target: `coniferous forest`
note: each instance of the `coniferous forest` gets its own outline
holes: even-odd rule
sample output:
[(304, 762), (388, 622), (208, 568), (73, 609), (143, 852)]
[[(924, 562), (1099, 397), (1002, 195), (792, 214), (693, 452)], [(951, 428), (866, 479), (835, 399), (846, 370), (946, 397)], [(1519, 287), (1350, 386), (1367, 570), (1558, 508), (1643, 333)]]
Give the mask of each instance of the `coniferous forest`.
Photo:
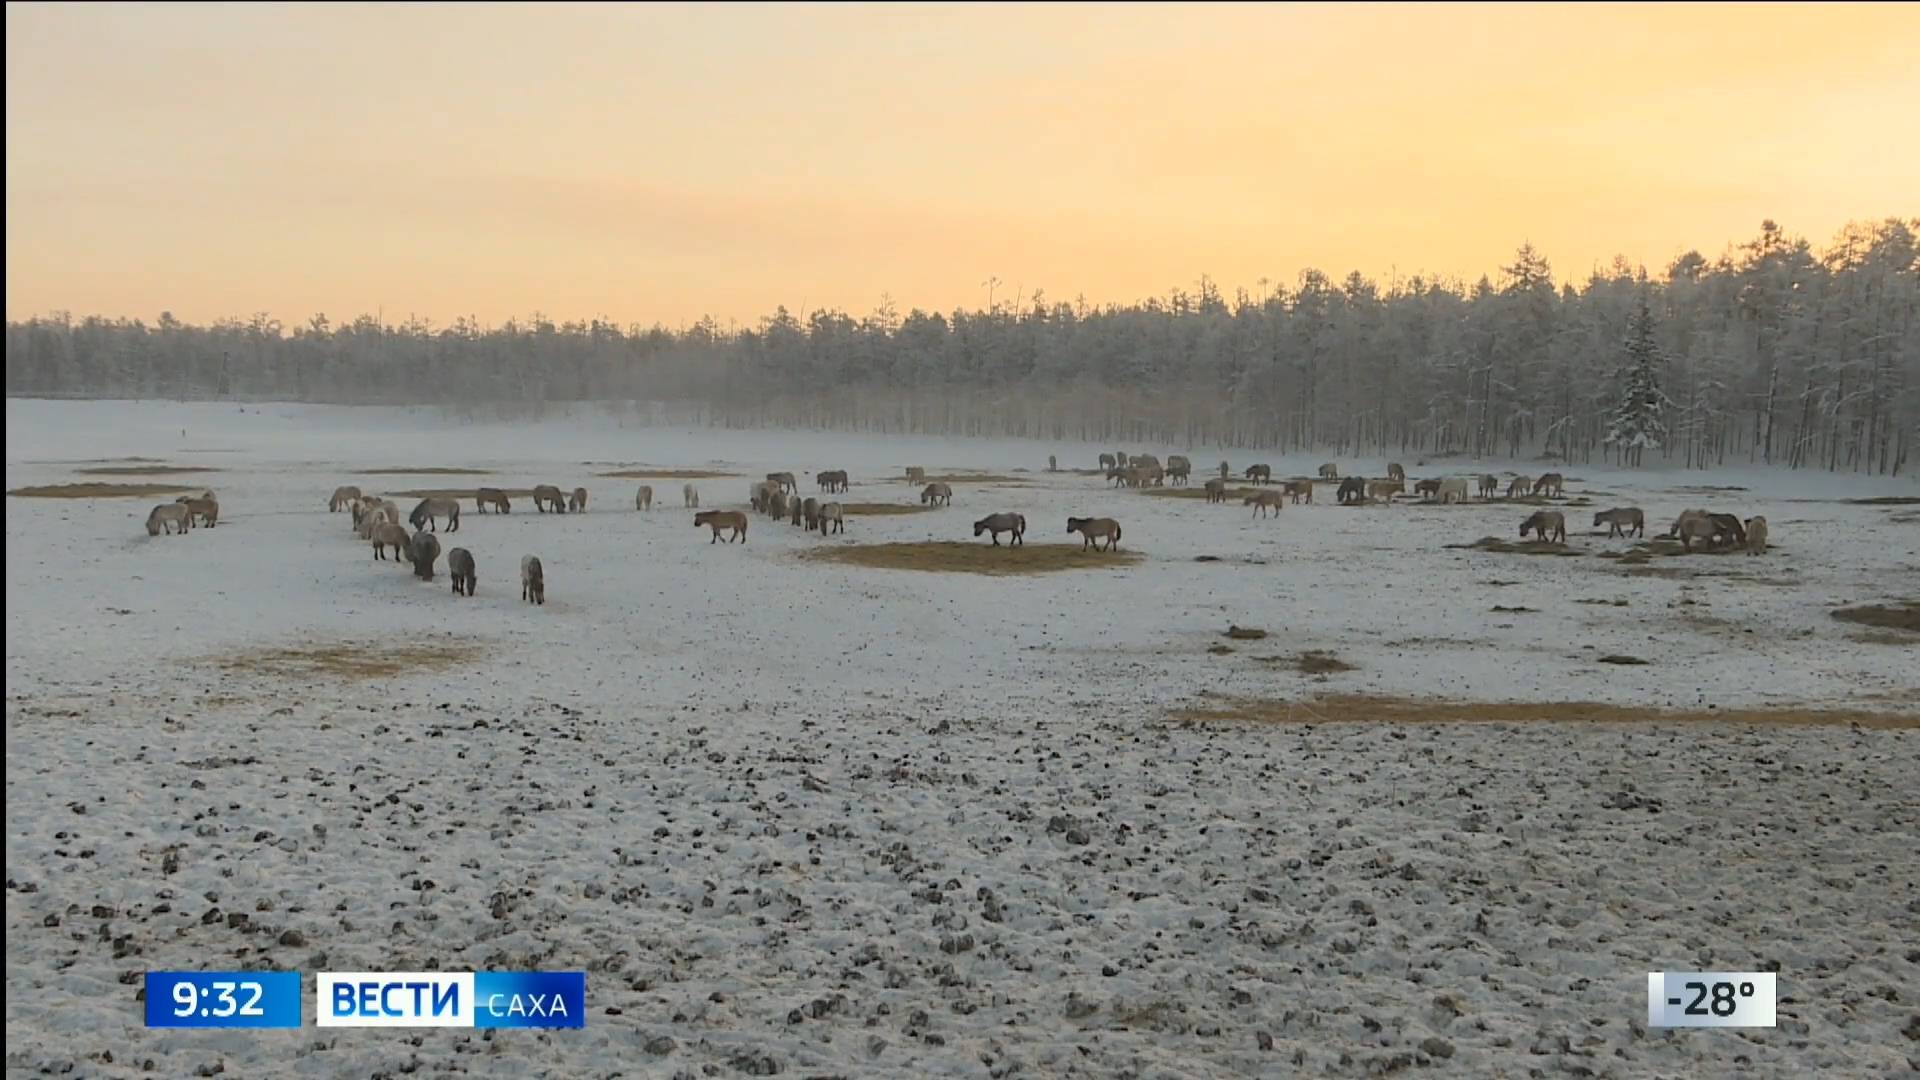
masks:
[(339, 323), (320, 313), (290, 326), (268, 312), (194, 327), (161, 312), (153, 321), (53, 313), (6, 325), (8, 396), (268, 400), (364, 404), (437, 404), (478, 415), (523, 416), (560, 402), (600, 401), (681, 423), (1087, 440), (1102, 443), (1366, 453), (1557, 458), (1705, 467), (1734, 462), (1879, 473), (1902, 472), (1920, 430), (1920, 218), (1851, 224), (1820, 248), (1769, 223), (1713, 260), (1691, 251), (1655, 274), (1621, 261), (1578, 284), (1558, 284), (1546, 254), (1522, 245), (1509, 264), (1470, 283), (1415, 277), (1388, 283), (1305, 270), (1293, 284), (1227, 295), (1208, 279), (1135, 304), (1098, 306), (1032, 292), (973, 310), (902, 312), (886, 301), (869, 314), (778, 309), (755, 325), (621, 326), (605, 318), (558, 322), (540, 313), (499, 325), (361, 316)]

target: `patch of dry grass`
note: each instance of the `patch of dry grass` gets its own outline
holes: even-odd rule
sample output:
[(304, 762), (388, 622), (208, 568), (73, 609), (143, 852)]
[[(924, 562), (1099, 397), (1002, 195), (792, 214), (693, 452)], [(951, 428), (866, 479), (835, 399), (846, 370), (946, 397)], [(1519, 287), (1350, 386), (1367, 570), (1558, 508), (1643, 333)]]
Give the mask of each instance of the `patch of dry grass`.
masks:
[(193, 467), (162, 464), (152, 465), (130, 465), (100, 466), (76, 469), (79, 474), (90, 475), (160, 476), (178, 474), (212, 472), (221, 470), (210, 467)]
[[(1137, 489), (1137, 493), (1157, 497), (1192, 499), (1205, 499), (1207, 494), (1202, 485), (1196, 484), (1191, 486), (1177, 487), (1153, 487)], [(1262, 489), (1250, 487), (1238, 487), (1227, 490), (1226, 495), (1229, 500), (1239, 501)], [(1269, 488), (1265, 490), (1277, 490), (1277, 488)]]
[(1493, 537), (1484, 537), (1479, 540), (1466, 544), (1447, 544), (1445, 548), (1476, 550), (1497, 553), (1511, 553), (1535, 555), (1578, 556), (1586, 554), (1582, 550), (1558, 543), (1533, 539), (1512, 542)]
[(1904, 646), (1910, 647), (1920, 645), (1920, 636), (1895, 630), (1884, 630), (1876, 629), (1847, 635), (1848, 640), (1865, 644)]
[(1355, 665), (1347, 662), (1330, 652), (1319, 650), (1306, 650), (1295, 659), (1295, 665), (1301, 674), (1310, 675), (1332, 674), (1356, 670)]
[(1269, 633), (1263, 629), (1230, 625), (1225, 632), (1225, 636), (1232, 639), (1245, 640), (1258, 640), (1265, 639)]
[(640, 467), (601, 473), (595, 475), (610, 478), (645, 479), (702, 479), (738, 477), (746, 474), (704, 469), (677, 469)]
[(484, 650), (475, 645), (452, 643), (432, 645), (337, 642), (294, 647), (248, 651), (216, 659), (214, 663), (224, 671), (288, 678), (332, 678), (355, 679), (384, 678), (409, 673), (440, 670), (473, 660)]
[(855, 502), (841, 504), (843, 514), (851, 516), (882, 516), (912, 514), (936, 509), (928, 504)]
[(492, 475), (492, 470), (458, 467), (387, 467), (359, 470), (357, 475)]
[(8, 496), (23, 497), (71, 499), (170, 496), (200, 490), (197, 486), (151, 483), (119, 483), (90, 482), (31, 486), (6, 491)]
[(880, 569), (970, 573), (998, 576), (1024, 575), (1058, 571), (1114, 568), (1135, 565), (1144, 558), (1134, 551), (1096, 552), (1075, 544), (1034, 544), (994, 546), (987, 542), (927, 541), (823, 547), (801, 553), (801, 559)]
[[(452, 498), (458, 500), (475, 500), (479, 490), (475, 488), (444, 489), (412, 489), (379, 493), (386, 497), (397, 498)], [(510, 499), (520, 498), (524, 499), (532, 497), (532, 488), (504, 488), (499, 490)]]
[(1367, 695), (1328, 695), (1309, 699), (1225, 699), (1214, 705), (1174, 710), (1171, 718), (1190, 723), (1236, 722), (1290, 724), (1347, 723), (1412, 724), (1449, 723), (1723, 723), (1798, 726), (1837, 726), (1857, 724), (1865, 728), (1920, 729), (1920, 714), (1850, 709), (1750, 708), (1703, 710), (1676, 710), (1585, 702), (1471, 702), (1409, 699)]
[(1865, 605), (1836, 609), (1831, 614), (1836, 620), (1888, 630), (1896, 630), (1920, 633), (1920, 600), (1910, 600), (1889, 605)]
[(1847, 504), (1860, 505), (1876, 505), (1897, 506), (1920, 505), (1920, 497), (1882, 496), (1874, 497), (1844, 500)]
[(1006, 475), (974, 472), (957, 472), (939, 475), (928, 474), (927, 483), (942, 482), (950, 484), (988, 483), (1009, 484), (1019, 484), (1027, 482), (1022, 479)]

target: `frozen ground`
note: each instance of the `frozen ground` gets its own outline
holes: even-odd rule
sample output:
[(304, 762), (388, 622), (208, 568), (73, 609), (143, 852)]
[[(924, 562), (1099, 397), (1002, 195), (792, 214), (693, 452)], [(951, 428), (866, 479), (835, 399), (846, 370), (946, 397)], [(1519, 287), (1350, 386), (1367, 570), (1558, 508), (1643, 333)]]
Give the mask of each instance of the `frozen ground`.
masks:
[[(460, 1070), (498, 1076), (704, 1075), (1297, 1075), (1893, 1075), (1918, 1063), (1920, 735), (1870, 727), (1555, 723), (1554, 701), (1720, 709), (1781, 705), (1920, 713), (1915, 646), (1832, 620), (1834, 606), (1920, 596), (1920, 507), (1846, 504), (1846, 497), (1920, 495), (1913, 481), (1735, 470), (1636, 474), (1568, 467), (1572, 542), (1592, 553), (1629, 547), (1586, 532), (1593, 509), (1639, 504), (1656, 532), (1688, 505), (1768, 516), (1778, 551), (1647, 563), (1445, 549), (1518, 528), (1514, 506), (1336, 508), (1330, 498), (1257, 522), (1245, 508), (1108, 491), (1097, 477), (1041, 473), (1048, 453), (1085, 468), (1099, 447), (624, 427), (599, 414), (518, 426), (458, 424), (424, 411), (8, 401), (6, 487), (79, 480), (84, 460), (137, 456), (222, 470), (176, 478), (220, 493), (223, 524), (179, 538), (144, 536), (145, 499), (7, 499), (7, 1052), (9, 1068), (186, 1075), (213, 1064), (242, 1077)], [(320, 970), (589, 969), (586, 1032), (146, 1033), (134, 997), (144, 969), (250, 965)], [(958, 485), (952, 510), (854, 519), (831, 541), (755, 518), (747, 546), (709, 545), (663, 480), (650, 515), (631, 510), (635, 484), (595, 474), (636, 463), (742, 473), (697, 481), (708, 507), (743, 502), (748, 475), (847, 467), (854, 501), (911, 501), (899, 467), (990, 470), (1019, 482)], [(467, 516), (451, 539), (477, 555), (480, 595), (465, 601), (372, 557), (323, 502), (337, 483), (387, 489), (542, 483), (592, 490), (588, 515)], [(1062, 542), (1069, 513), (1119, 517), (1143, 564), (1023, 578), (866, 570), (799, 561), (814, 546), (970, 536), (971, 520), (1002, 508), (1027, 514), (1030, 542)], [(1543, 703), (1532, 724), (1183, 724), (1166, 714), (1219, 697), (1300, 700), (1328, 693)], [(1646, 970), (1779, 968), (1782, 1026), (1767, 1032), (1644, 1032)], [(262, 649), (472, 649), (456, 665), (361, 679), (260, 663)], [(547, 565), (548, 604), (520, 604), (514, 567), (530, 551)], [(1356, 670), (1309, 678), (1285, 662), (1306, 649), (1335, 653)], [(488, 476), (357, 476), (391, 466), (488, 468)], [(1229, 623), (1270, 633), (1215, 655)], [(1291, 475), (1319, 462), (1231, 452)]]

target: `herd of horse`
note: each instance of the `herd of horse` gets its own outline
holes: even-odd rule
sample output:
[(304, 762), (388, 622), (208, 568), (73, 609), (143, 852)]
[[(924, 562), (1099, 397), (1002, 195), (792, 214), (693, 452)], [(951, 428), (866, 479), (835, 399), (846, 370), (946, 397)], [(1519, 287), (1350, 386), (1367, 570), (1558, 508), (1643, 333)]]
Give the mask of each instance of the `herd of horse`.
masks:
[[(372, 547), (375, 560), (405, 561), (419, 577), (431, 581), (442, 550), (437, 535), (442, 520), (449, 534), (460, 530), (461, 506), (451, 494), (423, 497), (403, 520), (397, 503), (342, 485), (328, 499), (329, 512), (348, 511), (354, 532)], [(1389, 463), (1385, 478), (1341, 477), (1337, 465), (1326, 462), (1314, 477), (1298, 476), (1275, 481), (1269, 464), (1247, 465), (1242, 478), (1263, 490), (1241, 490), (1242, 505), (1253, 507), (1255, 517), (1276, 517), (1285, 504), (1313, 503), (1315, 482), (1336, 483), (1339, 504), (1391, 503), (1408, 492), (1404, 467)], [(748, 489), (751, 510), (824, 536), (844, 534), (847, 510), (839, 501), (800, 496), (794, 472), (772, 472)], [(1693, 509), (1684, 511), (1664, 535), (1691, 552), (1696, 541), (1710, 549), (1738, 548), (1757, 555), (1767, 551), (1769, 537), (1767, 519)], [(1109, 480), (1135, 488), (1187, 483), (1193, 469), (1189, 458), (1171, 454), (1164, 466), (1154, 455), (1101, 454), (1100, 462)], [(153, 507), (145, 523), (149, 536), (183, 534), (193, 528), (217, 526), (220, 506), (212, 490)], [(1470, 487), (1484, 501), (1500, 499), (1501, 482), (1490, 473), (1472, 477), (1445, 477), (1416, 481), (1411, 490), (1425, 502), (1468, 503)], [(690, 483), (683, 485), (683, 506), (696, 511), (693, 524), (711, 530), (710, 543), (746, 541), (749, 514), (738, 510), (701, 509), (698, 489)], [(1082, 535), (1084, 550), (1112, 551), (1121, 540), (1123, 527), (1113, 518), (1068, 517), (1066, 531)], [(529, 491), (537, 512), (562, 514), (585, 512), (589, 501), (586, 489), (543, 484)], [(973, 537), (987, 536), (996, 547), (1007, 534), (1010, 546), (1023, 546), (1028, 520), (1016, 512), (996, 512), (973, 523)], [(1638, 507), (1618, 507), (1594, 513), (1593, 528), (1608, 527), (1608, 537), (1645, 537), (1647, 515)], [(1565, 497), (1565, 477), (1555, 471), (1533, 478), (1517, 475), (1505, 487), (1506, 499)], [(1519, 535), (1553, 543), (1566, 543), (1566, 514), (1547, 507), (1533, 512), (1520, 524)], [(469, 548), (455, 547), (445, 553), (455, 595), (473, 596), (477, 581), (477, 561)], [(922, 506), (950, 506), (954, 495), (948, 482), (928, 481), (923, 467), (906, 467), (906, 481), (919, 486)], [(522, 600), (544, 604), (544, 567), (531, 553), (521, 559)], [(511, 499), (499, 488), (478, 488), (474, 493), (475, 513), (511, 513)], [(1226, 502), (1231, 468), (1223, 460), (1217, 476), (1204, 481), (1208, 503)], [(813, 475), (823, 494), (844, 493), (850, 484), (845, 470), (824, 470)], [(635, 510), (651, 510), (653, 487), (641, 484), (635, 495)], [(1057, 471), (1057, 459), (1049, 458), (1049, 471)]]

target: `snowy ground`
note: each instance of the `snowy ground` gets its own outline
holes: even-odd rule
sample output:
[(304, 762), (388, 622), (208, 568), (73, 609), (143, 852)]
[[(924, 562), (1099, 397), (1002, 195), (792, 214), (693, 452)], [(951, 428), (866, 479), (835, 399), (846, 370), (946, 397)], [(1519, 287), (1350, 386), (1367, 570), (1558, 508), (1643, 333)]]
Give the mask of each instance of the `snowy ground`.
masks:
[[(222, 470), (176, 479), (219, 492), (223, 524), (179, 538), (145, 536), (146, 499), (7, 499), (7, 1057), (10, 1068), (185, 1075), (214, 1064), (242, 1077), (462, 1070), (489, 1075), (1087, 1075), (1369, 1075), (1405, 1068), (1462, 1075), (1891, 1075), (1918, 1063), (1920, 734), (1867, 727), (1555, 723), (1552, 702), (1724, 708), (1786, 705), (1920, 713), (1916, 648), (1830, 619), (1834, 606), (1920, 596), (1920, 507), (1847, 504), (1847, 497), (1920, 494), (1913, 481), (1743, 471), (1623, 473), (1569, 466), (1572, 543), (1594, 553), (1630, 546), (1586, 533), (1593, 509), (1638, 504), (1657, 532), (1690, 505), (1769, 517), (1776, 552), (1648, 563), (1445, 549), (1489, 535), (1512, 539), (1526, 508), (1315, 505), (1254, 521), (1245, 508), (1108, 491), (1098, 477), (1043, 473), (1047, 453), (1086, 468), (1100, 447), (636, 427), (596, 414), (515, 427), (458, 424), (424, 411), (8, 401), (6, 487), (79, 480), (83, 460), (138, 456)], [(147, 1033), (134, 994), (145, 969), (251, 965), (318, 970), (588, 969), (591, 1016), (585, 1032)], [(656, 510), (632, 510), (634, 482), (595, 474), (637, 463), (741, 473), (697, 481), (707, 507), (743, 502), (749, 478), (773, 469), (852, 471), (851, 501), (912, 501), (901, 466), (999, 471), (1019, 483), (959, 485), (950, 511), (854, 519), (831, 541), (755, 518), (747, 546), (710, 545), (679, 507), (679, 481), (655, 481)], [(450, 538), (477, 556), (480, 594), (467, 600), (378, 562), (323, 505), (331, 488), (523, 487), (543, 481), (594, 493), (587, 515), (468, 516)], [(866, 570), (799, 561), (817, 545), (970, 538), (970, 522), (998, 509), (1027, 514), (1030, 542), (1062, 542), (1068, 514), (1116, 516), (1143, 564), (1025, 578)], [(1543, 703), (1529, 724), (1181, 724), (1168, 711), (1222, 697), (1309, 700), (1326, 692)], [(1644, 1031), (1647, 970), (1775, 968), (1784, 1000), (1773, 1032)], [(470, 647), (457, 666), (359, 680), (262, 668), (260, 649), (349, 645)], [(521, 605), (515, 567), (525, 552), (545, 561), (549, 603)], [(1311, 678), (1282, 662), (1307, 649), (1335, 653), (1356, 670)], [(391, 466), (488, 468), (487, 476), (358, 476)], [(1412, 477), (1510, 466), (1405, 461)], [(1229, 623), (1271, 633), (1215, 655)], [(1319, 462), (1231, 452), (1291, 475)]]

